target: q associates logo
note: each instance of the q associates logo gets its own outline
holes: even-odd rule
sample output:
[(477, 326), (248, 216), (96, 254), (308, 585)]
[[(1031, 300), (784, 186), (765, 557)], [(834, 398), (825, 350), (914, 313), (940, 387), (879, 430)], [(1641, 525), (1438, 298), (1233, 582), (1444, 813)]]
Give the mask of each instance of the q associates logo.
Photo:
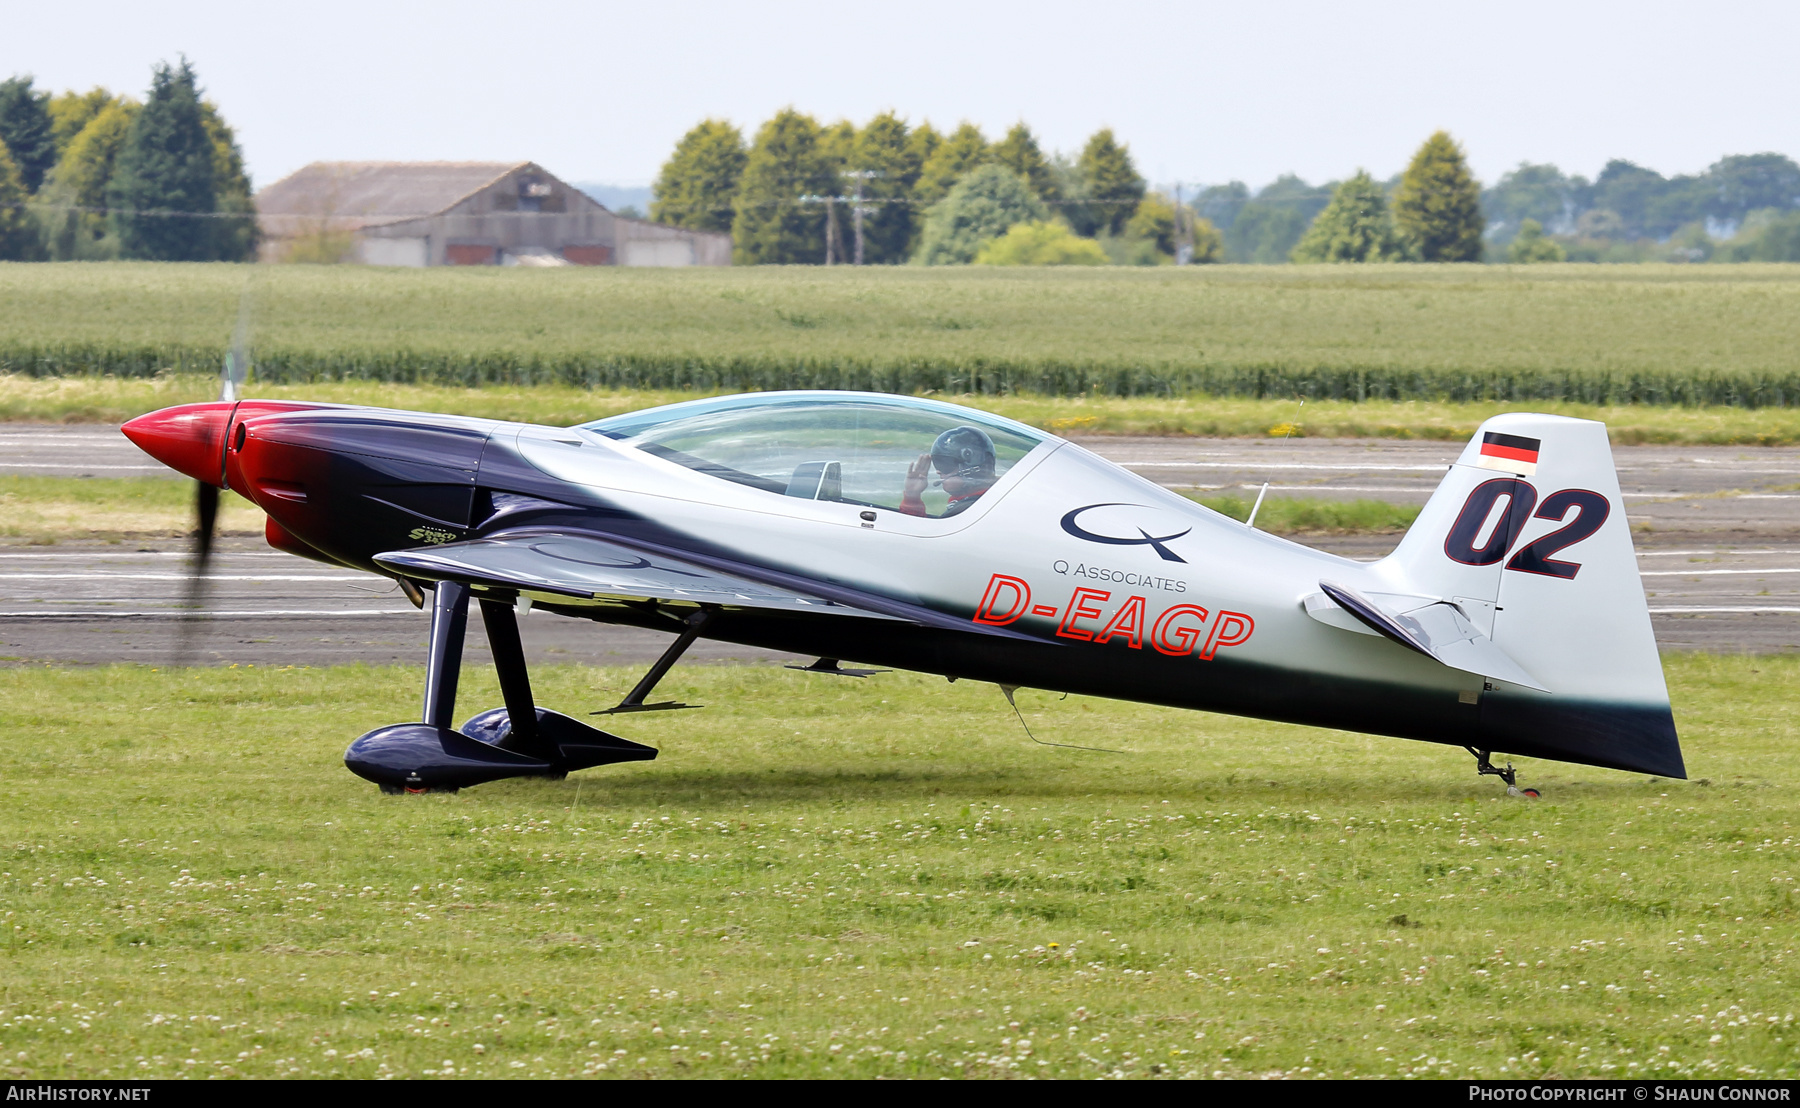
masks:
[[(1131, 650), (1154, 652), (1174, 657), (1197, 656), (1201, 661), (1212, 662), (1223, 649), (1247, 644), (1256, 628), (1252, 615), (1191, 602), (1190, 583), (1171, 568), (1092, 566), (1056, 559), (1049, 568), (1060, 577), (1122, 585), (1140, 592), (1039, 579), (1038, 596), (1034, 598), (1032, 581), (1013, 573), (992, 573), (971, 616), (973, 623), (1002, 628), (1026, 621), (1048, 620), (1030, 632), (1095, 644), (1122, 643)], [(1192, 532), (1192, 523), (1174, 512), (1139, 504), (1108, 502), (1076, 508), (1060, 518), (1063, 531), (1078, 539), (1108, 546), (1145, 546), (1166, 562), (1186, 564), (1186, 560), (1168, 546)]]
[(1147, 546), (1166, 561), (1186, 564), (1185, 560), (1165, 545), (1189, 534), (1193, 526), (1173, 513), (1148, 506), (1125, 503), (1101, 503), (1074, 509), (1061, 518), (1061, 528), (1071, 536), (1085, 541), (1114, 546)]

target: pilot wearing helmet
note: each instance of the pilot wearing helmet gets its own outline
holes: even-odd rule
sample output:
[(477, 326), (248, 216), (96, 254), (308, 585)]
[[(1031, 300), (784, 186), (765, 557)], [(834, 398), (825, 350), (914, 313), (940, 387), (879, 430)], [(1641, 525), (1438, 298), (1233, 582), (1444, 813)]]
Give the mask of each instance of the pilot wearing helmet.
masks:
[(996, 481), (996, 452), (991, 438), (977, 427), (961, 426), (940, 434), (934, 442), (929, 453), (919, 457), (908, 470), (899, 511), (907, 515), (924, 516), (930, 515), (921, 498), (933, 467), (937, 471), (941, 485), (949, 500), (942, 517), (954, 516), (973, 505)]

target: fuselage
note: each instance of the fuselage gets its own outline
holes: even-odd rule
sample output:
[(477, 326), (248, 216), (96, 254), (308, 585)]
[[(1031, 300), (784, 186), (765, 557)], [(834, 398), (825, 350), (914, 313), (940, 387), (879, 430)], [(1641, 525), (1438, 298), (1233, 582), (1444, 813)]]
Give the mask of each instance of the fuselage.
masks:
[[(974, 505), (947, 518), (917, 517), (864, 499), (806, 497), (735, 482), (597, 431), (365, 408), (245, 403), (224, 414), (222, 482), (268, 513), (270, 543), (291, 553), (380, 573), (375, 555), (528, 529), (597, 535), (763, 573), (901, 601), (953, 617), (966, 629), (840, 616), (814, 618), (728, 607), (707, 627), (707, 638), (971, 679), (1606, 764), (1621, 762), (1603, 746), (1540, 733), (1541, 698), (1513, 696), (1370, 632), (1338, 613), (1308, 612), (1323, 579), (1375, 594), (1405, 591), (1384, 564), (1354, 562), (1246, 527), (1059, 438), (1039, 434)], [(597, 621), (669, 629), (679, 607), (612, 597), (589, 600), (525, 591), (538, 609)]]

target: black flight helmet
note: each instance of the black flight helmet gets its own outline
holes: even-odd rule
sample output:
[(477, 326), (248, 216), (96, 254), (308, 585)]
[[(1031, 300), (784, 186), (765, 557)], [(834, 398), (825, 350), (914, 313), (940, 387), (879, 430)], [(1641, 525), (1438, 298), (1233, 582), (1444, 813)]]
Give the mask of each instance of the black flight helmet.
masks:
[(960, 426), (940, 434), (934, 442), (930, 452), (933, 465), (942, 477), (955, 475), (966, 481), (992, 483), (996, 478), (996, 453), (991, 438), (979, 428)]

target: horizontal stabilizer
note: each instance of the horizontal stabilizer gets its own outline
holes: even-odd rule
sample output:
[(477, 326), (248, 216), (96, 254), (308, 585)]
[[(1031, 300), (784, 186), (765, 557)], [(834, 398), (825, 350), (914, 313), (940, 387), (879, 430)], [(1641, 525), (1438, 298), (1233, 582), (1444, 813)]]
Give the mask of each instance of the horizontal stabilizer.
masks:
[(1491, 640), (1481, 633), (1455, 604), (1435, 600), (1404, 610), (1394, 610), (1348, 588), (1321, 580), (1320, 588), (1336, 606), (1379, 634), (1452, 668), (1542, 692), (1550, 691), (1529, 674)]

